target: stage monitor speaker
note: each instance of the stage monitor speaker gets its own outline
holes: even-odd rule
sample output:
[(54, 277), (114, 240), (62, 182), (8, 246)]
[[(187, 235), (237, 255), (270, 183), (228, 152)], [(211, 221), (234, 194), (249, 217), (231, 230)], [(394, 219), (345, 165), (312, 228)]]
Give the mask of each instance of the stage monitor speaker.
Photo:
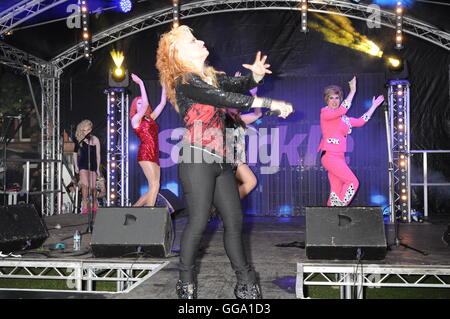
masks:
[(33, 205), (26, 204), (0, 207), (0, 250), (3, 254), (16, 252), (21, 250), (39, 248), (49, 236), (49, 234), (45, 224)]
[(381, 260), (385, 258), (387, 250), (387, 246), (384, 227), (383, 216), (381, 207), (306, 207), (306, 254), (309, 259), (353, 260)]
[(104, 208), (99, 208), (96, 214), (90, 243), (94, 257), (126, 257), (133, 258), (140, 254), (146, 257), (167, 257), (171, 251), (173, 239), (173, 231), (171, 217), (166, 207), (108, 207)]

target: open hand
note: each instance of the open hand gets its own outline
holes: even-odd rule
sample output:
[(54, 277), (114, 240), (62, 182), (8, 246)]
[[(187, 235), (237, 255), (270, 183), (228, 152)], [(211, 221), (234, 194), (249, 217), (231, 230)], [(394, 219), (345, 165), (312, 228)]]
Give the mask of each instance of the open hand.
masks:
[(253, 74), (254, 80), (257, 82), (261, 81), (265, 74), (270, 74), (273, 72), (268, 69), (270, 66), (270, 64), (265, 64), (267, 57), (266, 55), (262, 57), (261, 58), (261, 53), (259, 50), (256, 55), (254, 63), (251, 65), (247, 64), (243, 64), (242, 66), (247, 69), (251, 70)]
[(354, 76), (350, 82), (349, 80), (349, 85), (350, 91), (355, 92), (356, 92), (356, 76)]
[(277, 109), (280, 113), (281, 114), (277, 116), (285, 119), (289, 114), (293, 113), (293, 108), (292, 104), (283, 101), (273, 100), (272, 101), (272, 102), (270, 110), (273, 111), (277, 111)]
[(377, 107), (382, 104), (384, 100), (384, 96), (382, 95), (378, 96), (377, 98), (373, 97), (372, 100), (372, 106)]
[(132, 80), (139, 85), (140, 84), (144, 83), (143, 82), (138, 76), (133, 73), (131, 75)]

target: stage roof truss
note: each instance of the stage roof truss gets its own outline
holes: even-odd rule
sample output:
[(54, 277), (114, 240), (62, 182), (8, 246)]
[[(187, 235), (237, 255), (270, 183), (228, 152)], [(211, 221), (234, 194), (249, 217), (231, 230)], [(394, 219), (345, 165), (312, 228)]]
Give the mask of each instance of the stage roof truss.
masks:
[[(231, 0), (227, 1), (197, 1), (190, 3), (181, 5), (179, 14), (180, 20), (216, 13), (258, 10), (296, 10), (300, 11), (298, 7), (299, 1), (275, 1), (261, 0), (257, 1), (239, 0)], [(105, 30), (94, 35), (92, 40), (93, 52), (116, 41), (127, 37), (142, 31), (173, 21), (172, 7), (150, 12), (144, 15), (134, 18)], [(368, 6), (364, 4), (358, 4), (342, 1), (337, 1), (311, 0), (308, 4), (308, 11), (311, 12), (340, 15), (355, 19), (370, 21), (372, 12), (368, 11)], [(404, 17), (403, 22), (403, 26), (404, 32), (428, 41), (445, 49), (450, 51), (450, 34), (442, 31), (433, 26), (412, 18)], [(59, 69), (63, 69), (83, 57), (83, 50), (81, 44), (77, 44), (58, 55), (52, 61)], [(384, 10), (380, 10), (380, 25), (395, 29), (395, 13)]]

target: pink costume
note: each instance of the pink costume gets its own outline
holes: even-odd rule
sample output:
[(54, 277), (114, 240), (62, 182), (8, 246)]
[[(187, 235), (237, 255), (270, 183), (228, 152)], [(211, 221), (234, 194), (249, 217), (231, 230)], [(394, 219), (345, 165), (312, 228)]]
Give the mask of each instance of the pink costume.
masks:
[(357, 190), (359, 185), (359, 181), (346, 163), (344, 155), (346, 151), (346, 136), (351, 133), (353, 127), (360, 127), (366, 124), (370, 117), (365, 114), (359, 118), (352, 118), (345, 115), (350, 107), (350, 103), (345, 99), (340, 106), (336, 109), (325, 107), (321, 109), (320, 122), (322, 133), (322, 139), (320, 143), (318, 151), (326, 151), (320, 160), (323, 166), (328, 172), (328, 176), (330, 184), (330, 195), (326, 206), (348, 206)]

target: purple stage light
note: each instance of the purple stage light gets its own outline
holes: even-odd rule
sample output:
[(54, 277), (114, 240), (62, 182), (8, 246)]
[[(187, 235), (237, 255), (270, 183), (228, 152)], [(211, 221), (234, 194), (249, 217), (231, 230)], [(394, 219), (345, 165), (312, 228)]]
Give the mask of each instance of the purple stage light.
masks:
[(123, 13), (127, 13), (131, 11), (132, 9), (132, 4), (131, 0), (120, 0), (119, 5), (120, 9)]

